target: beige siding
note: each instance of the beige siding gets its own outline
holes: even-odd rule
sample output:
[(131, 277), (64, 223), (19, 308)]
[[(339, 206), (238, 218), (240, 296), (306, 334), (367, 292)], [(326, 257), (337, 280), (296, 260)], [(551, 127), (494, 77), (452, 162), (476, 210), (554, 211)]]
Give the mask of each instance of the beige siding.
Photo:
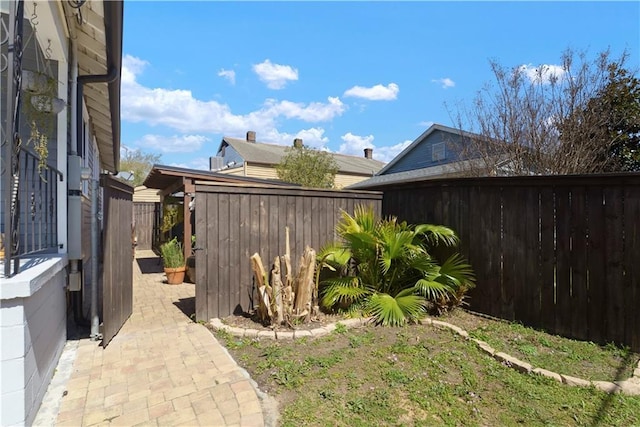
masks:
[(135, 188), (133, 196), (133, 202), (146, 202), (151, 203), (160, 202), (159, 190), (155, 189), (151, 189), (144, 186), (139, 186)]
[[(244, 166), (246, 167), (223, 170), (219, 172), (227, 174), (245, 176), (253, 178), (268, 179), (278, 179), (277, 173), (274, 167), (266, 165), (252, 164), (248, 163)], [(345, 187), (362, 181), (371, 177), (371, 175), (359, 175), (338, 173), (335, 178), (335, 188), (340, 189)], [(246, 175), (244, 174), (246, 169)]]
[(371, 177), (373, 175), (360, 175), (342, 174), (338, 173), (335, 178), (335, 188), (340, 189), (357, 183), (365, 180)]
[(237, 167), (239, 168), (225, 169), (217, 171), (216, 172), (224, 174), (240, 176), (244, 176), (244, 168), (242, 167)]
[(272, 167), (264, 165), (258, 165), (246, 164), (246, 176), (255, 178), (268, 179), (278, 179), (276, 170)]

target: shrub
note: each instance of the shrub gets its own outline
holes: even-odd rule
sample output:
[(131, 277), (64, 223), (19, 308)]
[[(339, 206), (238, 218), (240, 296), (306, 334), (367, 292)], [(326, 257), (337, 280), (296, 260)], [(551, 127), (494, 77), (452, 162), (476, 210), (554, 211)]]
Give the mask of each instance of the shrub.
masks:
[(358, 206), (353, 216), (343, 211), (341, 221), (335, 229), (343, 241), (326, 246), (318, 255), (319, 268), (329, 268), (339, 274), (322, 282), (321, 303), (326, 308), (347, 311), (357, 310), (374, 317), (380, 325), (400, 325), (422, 317), (429, 307), (442, 311), (461, 303), (465, 293), (474, 286), (474, 276), (471, 267), (457, 254), (452, 255), (441, 266), (428, 252), (438, 244), (453, 246), (457, 244), (458, 239), (454, 231), (444, 226), (425, 224), (409, 225), (405, 222), (398, 222), (397, 218), (376, 219), (372, 209)]
[(180, 242), (179, 243), (176, 236), (174, 238), (163, 244), (160, 247), (161, 254), (163, 259), (163, 263), (165, 268), (177, 268), (185, 266), (185, 260), (182, 246)]

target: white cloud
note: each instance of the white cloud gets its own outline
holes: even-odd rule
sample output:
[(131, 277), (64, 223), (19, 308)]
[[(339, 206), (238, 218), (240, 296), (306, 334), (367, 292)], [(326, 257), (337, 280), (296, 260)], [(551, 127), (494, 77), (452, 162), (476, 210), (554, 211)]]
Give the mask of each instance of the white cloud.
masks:
[(361, 98), (373, 101), (385, 100), (385, 101), (398, 99), (397, 98), (399, 87), (396, 83), (391, 83), (386, 86), (380, 84), (370, 87), (355, 86), (343, 92), (345, 97), (352, 97)]
[(319, 122), (332, 120), (336, 116), (340, 115), (346, 110), (345, 106), (338, 97), (327, 97), (328, 103), (313, 102), (306, 105), (302, 103), (296, 103), (289, 101), (278, 101), (271, 99), (267, 99), (264, 105), (266, 109), (275, 114), (283, 116), (287, 118), (293, 118), (302, 120), (308, 122)]
[(431, 127), (434, 123), (433, 121), (422, 121), (417, 124), (420, 126), (422, 126), (427, 128)]
[(562, 66), (558, 65), (549, 65), (545, 64), (535, 67), (530, 64), (528, 65), (522, 65), (518, 67), (518, 71), (524, 74), (528, 78), (531, 83), (549, 84), (552, 79), (562, 80), (566, 72)]
[(213, 100), (207, 101), (196, 99), (190, 90), (172, 90), (160, 88), (150, 88), (140, 84), (135, 78), (144, 70), (145, 61), (128, 56), (123, 63), (123, 74), (129, 77), (122, 80), (122, 119), (131, 122), (144, 122), (152, 126), (166, 126), (184, 134), (218, 133), (228, 135), (244, 135), (247, 130), (257, 131), (259, 140), (265, 141), (269, 134), (279, 135), (276, 128), (280, 118), (296, 119), (311, 123), (329, 121), (342, 114), (347, 109), (338, 97), (329, 97), (326, 102), (298, 103), (268, 99), (258, 110), (242, 115), (234, 114), (228, 105)]
[(217, 75), (226, 79), (233, 85), (235, 85), (236, 79), (235, 71), (233, 70), (229, 70), (221, 69), (218, 73)]
[(413, 142), (411, 139), (391, 146), (386, 146), (376, 147), (373, 143), (374, 139), (374, 135), (362, 136), (356, 135), (349, 132), (346, 134), (341, 136), (341, 138), (344, 142), (339, 148), (338, 153), (343, 154), (359, 156), (363, 156), (363, 152), (365, 148), (373, 148), (373, 158), (386, 163), (393, 159), (398, 154)]
[(373, 142), (374, 138), (374, 135), (363, 136), (355, 135), (350, 132), (340, 137), (345, 142), (340, 145), (338, 152), (342, 154), (355, 155), (362, 156), (364, 148), (374, 148)]
[(182, 135), (166, 136), (147, 134), (142, 137), (137, 143), (138, 146), (149, 148), (166, 153), (188, 153), (198, 151), (204, 143), (210, 141), (210, 139), (201, 135)]
[(297, 138), (302, 139), (305, 146), (326, 151), (326, 145), (330, 140), (324, 135), (325, 131), (323, 128), (313, 127), (308, 129), (304, 129), (294, 134), (285, 132), (280, 132), (274, 128), (268, 131), (264, 135), (264, 140), (279, 145), (293, 145), (293, 140)]
[(148, 62), (133, 56), (127, 54), (123, 56), (122, 64), (121, 81), (122, 85), (131, 84), (135, 82), (135, 77), (143, 72), (144, 68), (148, 65)]
[(253, 70), (258, 76), (260, 80), (266, 84), (268, 88), (277, 90), (284, 88), (289, 81), (298, 81), (298, 70), (287, 65), (275, 64), (268, 59), (267, 58), (264, 62), (253, 65)]
[(390, 146), (385, 146), (374, 149), (373, 155), (374, 159), (385, 162), (386, 163), (390, 161), (413, 142), (412, 140), (405, 140), (404, 142), (400, 143)]
[(434, 79), (433, 78), (432, 82), (441, 84), (442, 89), (447, 89), (453, 87), (455, 87), (455, 82), (451, 79), (447, 77), (446, 78)]

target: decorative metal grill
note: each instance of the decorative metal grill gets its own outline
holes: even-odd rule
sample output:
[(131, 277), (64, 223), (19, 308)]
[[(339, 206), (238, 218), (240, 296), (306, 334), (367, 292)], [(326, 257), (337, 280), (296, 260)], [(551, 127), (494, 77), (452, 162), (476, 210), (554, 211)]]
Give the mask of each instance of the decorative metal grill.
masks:
[(2, 36), (0, 40), (3, 46), (0, 62), (0, 67), (7, 76), (6, 120), (2, 137), (2, 163), (1, 167), (2, 181), (2, 244), (4, 248), (4, 277), (10, 277), (18, 273), (20, 268), (20, 257), (53, 248), (57, 248), (57, 202), (58, 182), (62, 180), (62, 173), (49, 165), (43, 165), (39, 157), (25, 148), (20, 135), (22, 92), (22, 69), (24, 22), (24, 0), (12, 0), (9, 7), (8, 26), (2, 23)]

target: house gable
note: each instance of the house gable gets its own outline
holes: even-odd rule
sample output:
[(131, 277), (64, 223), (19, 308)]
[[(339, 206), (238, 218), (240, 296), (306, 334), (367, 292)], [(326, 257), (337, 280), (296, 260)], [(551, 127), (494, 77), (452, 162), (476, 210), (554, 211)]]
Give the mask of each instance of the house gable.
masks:
[(380, 171), (378, 175), (384, 175), (413, 170), (433, 167), (450, 163), (462, 160), (460, 154), (463, 150), (464, 138), (460, 131), (452, 128), (434, 124), (425, 132), (421, 135), (408, 147)]

